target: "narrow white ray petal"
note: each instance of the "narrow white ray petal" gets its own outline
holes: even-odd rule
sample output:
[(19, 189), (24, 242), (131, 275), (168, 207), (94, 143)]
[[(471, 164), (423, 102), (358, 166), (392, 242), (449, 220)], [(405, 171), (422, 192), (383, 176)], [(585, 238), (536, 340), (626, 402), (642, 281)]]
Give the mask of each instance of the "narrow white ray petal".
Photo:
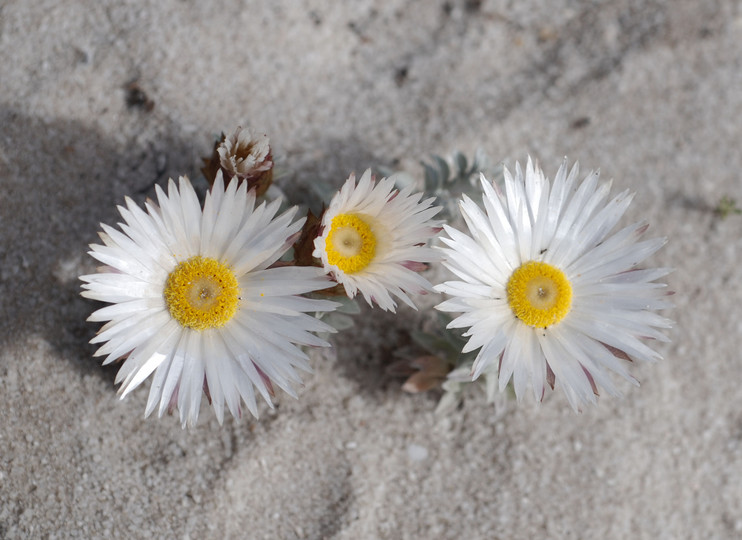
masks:
[(502, 353), (506, 346), (508, 339), (508, 335), (507, 330), (513, 327), (499, 331), (482, 347), (472, 367), (472, 380), (476, 380), (482, 373), (492, 365), (496, 366)]
[(604, 261), (586, 270), (580, 268), (574, 277), (573, 282), (578, 285), (584, 283), (588, 283), (602, 277), (606, 277), (633, 269), (640, 263), (660, 249), (666, 242), (666, 238), (658, 238), (641, 242), (617, 250), (605, 257)]
[(162, 416), (167, 409), (179, 385), (185, 362), (185, 356), (183, 350), (187, 342), (193, 331), (187, 330), (181, 333), (178, 343), (174, 349), (172, 359), (170, 362), (169, 368), (162, 387), (158, 416)]
[[(146, 379), (168, 356), (172, 348), (179, 339), (182, 329), (175, 321), (171, 321), (146, 343), (134, 350), (127, 359), (116, 377), (117, 382), (123, 378), (122, 384), (119, 390), (122, 399)], [(124, 368), (128, 363), (132, 366), (128, 375)]]
[(172, 350), (168, 352), (168, 356), (164, 359), (156, 369), (152, 380), (145, 410), (145, 418), (149, 417), (155, 409), (162, 396), (163, 386), (171, 364), (173, 356), (173, 352)]
[(203, 361), (203, 353), (200, 336), (197, 332), (189, 332), (180, 352), (184, 355), (184, 362), (181, 374), (178, 395), (178, 407), (182, 427), (193, 427), (196, 423), (198, 417), (200, 404), (203, 391), (204, 372)]
[(577, 362), (573, 361), (553, 332), (549, 332), (544, 334), (536, 333), (548, 365), (552, 369), (559, 384), (563, 389), (572, 408), (577, 412), (582, 403), (594, 403), (596, 398), (586, 375)]
[(99, 322), (113, 320), (121, 321), (131, 315), (146, 311), (164, 309), (164, 303), (160, 299), (144, 298), (138, 298), (133, 300), (116, 303), (99, 309), (92, 313), (87, 319), (88, 322)]
[(201, 243), (199, 251), (203, 256), (212, 257), (216, 255), (209, 250), (213, 245), (213, 235), (214, 225), (217, 219), (218, 212), (224, 193), (224, 187), (222, 173), (219, 169), (211, 189), (206, 193), (202, 215), (200, 237)]
[(202, 211), (198, 198), (188, 178), (182, 175), (179, 179), (180, 210), (183, 217), (184, 229), (184, 233), (188, 243), (190, 253), (194, 255), (200, 252), (201, 242), (200, 240)]
[(202, 331), (201, 337), (204, 351), (208, 351), (208, 356), (204, 358), (204, 367), (206, 383), (211, 399), (211, 403), (216, 415), (218, 421), (220, 425), (223, 423), (224, 409), (224, 397), (225, 393), (224, 384), (220, 376), (220, 368), (224, 358), (225, 352), (221, 343), (218, 333), (213, 330)]
[[(531, 330), (529, 327), (521, 323), (514, 323), (510, 329), (508, 341), (505, 347), (504, 352), (499, 370), (499, 390), (503, 391), (510, 379), (519, 363), (522, 363), (523, 346), (528, 334)], [(522, 392), (524, 386), (523, 381), (519, 381), (519, 388)]]

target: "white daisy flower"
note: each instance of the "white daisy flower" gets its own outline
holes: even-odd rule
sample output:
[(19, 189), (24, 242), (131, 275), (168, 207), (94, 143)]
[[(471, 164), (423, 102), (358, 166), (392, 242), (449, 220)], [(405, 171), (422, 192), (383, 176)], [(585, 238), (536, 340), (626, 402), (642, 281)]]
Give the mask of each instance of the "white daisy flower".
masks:
[(90, 255), (105, 265), (96, 274), (82, 276), (83, 296), (112, 304), (93, 312), (88, 321), (107, 321), (91, 343), (104, 343), (94, 355), (105, 356), (104, 365), (126, 356), (116, 378), (122, 399), (154, 372), (144, 417), (158, 408), (158, 413), (178, 407), (183, 426), (196, 424), (203, 391), (207, 392), (220, 424), (223, 420), (224, 404), (235, 417), (241, 416), (241, 399), (257, 418), (255, 388), (270, 405), (274, 384), (296, 397), (291, 385), (300, 382), (296, 369), (310, 371), (308, 358), (299, 346), (328, 346), (327, 342), (309, 332), (330, 332), (334, 330), (307, 313), (334, 309), (337, 303), (305, 298), (297, 295), (328, 287), (329, 281), (318, 268), (307, 267), (271, 267), (299, 235), (304, 219), (292, 223), (296, 207), (276, 217), (279, 201), (255, 207), (255, 192), (234, 180), (225, 188), (220, 172), (202, 210), (195, 192), (188, 179), (181, 176), (179, 187), (170, 179), (167, 194), (157, 186), (158, 205), (147, 200), (145, 212), (130, 199), (119, 210), (125, 223), (119, 223), (121, 231), (102, 224), (102, 245), (91, 245)]
[(430, 238), (440, 230), (440, 224), (430, 220), (440, 211), (440, 207), (432, 206), (434, 198), (422, 200), (422, 193), (411, 194), (411, 187), (395, 191), (393, 177), (374, 182), (369, 168), (362, 176), (357, 186), (354, 173), (350, 176), (339, 192), (334, 196), (322, 219), (320, 235), (314, 240), (314, 257), (321, 259), (324, 268), (345, 290), (350, 299), (360, 292), (370, 305), (377, 304), (384, 310), (395, 311), (397, 305), (392, 295), (415, 308), (407, 293), (432, 292), (432, 285), (417, 272), (426, 268), (425, 263), (439, 260), (440, 256), (435, 250), (425, 245)]
[(517, 163), (515, 179), (505, 168), (505, 194), (482, 177), (484, 211), (465, 195), (460, 205), (470, 236), (446, 225), (445, 265), (461, 280), (440, 284), (435, 289), (455, 297), (436, 306), (441, 311), (464, 313), (449, 324), (451, 328), (469, 328), (465, 334), (470, 339), (462, 352), (480, 350), (471, 369), (474, 380), (483, 373), (497, 378), (501, 392), (511, 379), (519, 401), (530, 386), (536, 401), (542, 400), (546, 385), (560, 384), (575, 411), (583, 403), (596, 401), (599, 386), (615, 396), (619, 393), (608, 372), (613, 371), (635, 383), (622, 360), (655, 361), (662, 357), (643, 342), (642, 338), (668, 341), (658, 329), (670, 328), (671, 321), (653, 312), (670, 306), (664, 284), (653, 281), (669, 273), (667, 268), (639, 270), (636, 266), (666, 243), (664, 238), (637, 241), (649, 226), (643, 221), (610, 234), (634, 197), (626, 190), (605, 203), (611, 183), (599, 183), (599, 172), (589, 174), (582, 183), (576, 183), (578, 164), (568, 172), (566, 160), (560, 168), (552, 185), (528, 158), (525, 175)]

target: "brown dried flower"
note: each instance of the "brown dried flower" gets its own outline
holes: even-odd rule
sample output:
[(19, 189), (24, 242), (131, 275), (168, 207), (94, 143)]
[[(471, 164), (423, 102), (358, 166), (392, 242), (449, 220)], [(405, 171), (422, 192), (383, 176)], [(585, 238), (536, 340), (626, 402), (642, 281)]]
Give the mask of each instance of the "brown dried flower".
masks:
[(223, 133), (220, 140), (216, 143), (211, 158), (204, 158), (204, 166), (202, 172), (211, 185), (214, 181), (217, 171), (221, 170), (226, 182), (236, 177), (240, 181), (247, 181), (249, 188), (255, 188), (258, 196), (264, 194), (272, 182), (273, 176), (273, 162), (269, 139), (266, 134), (255, 134), (248, 129), (238, 128), (233, 135), (226, 137)]
[(397, 376), (404, 376), (408, 377), (402, 387), (403, 390), (410, 393), (418, 393), (430, 390), (439, 386), (445, 381), (448, 374), (451, 370), (451, 365), (443, 359), (432, 355), (427, 355), (411, 359), (403, 359), (396, 362), (389, 366), (387, 371), (390, 375)]

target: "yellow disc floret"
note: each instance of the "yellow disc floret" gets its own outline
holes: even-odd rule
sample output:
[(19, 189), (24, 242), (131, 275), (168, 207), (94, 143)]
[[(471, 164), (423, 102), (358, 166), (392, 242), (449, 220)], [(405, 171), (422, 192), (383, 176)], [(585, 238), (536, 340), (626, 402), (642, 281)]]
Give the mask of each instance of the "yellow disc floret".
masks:
[(356, 214), (339, 214), (333, 218), (326, 242), (326, 250), (329, 264), (336, 266), (345, 273), (350, 274), (358, 272), (367, 267), (373, 259), (376, 253), (377, 239), (366, 217)]
[(529, 326), (544, 328), (558, 323), (570, 312), (572, 297), (572, 288), (569, 281), (561, 270), (543, 262), (530, 261), (523, 264), (515, 270), (509, 279), (506, 287), (508, 303), (516, 317)]
[(240, 299), (240, 289), (237, 279), (230, 267), (214, 259), (195, 256), (179, 264), (168, 276), (164, 292), (165, 301), (172, 317), (184, 327), (199, 330), (222, 327), (235, 315)]

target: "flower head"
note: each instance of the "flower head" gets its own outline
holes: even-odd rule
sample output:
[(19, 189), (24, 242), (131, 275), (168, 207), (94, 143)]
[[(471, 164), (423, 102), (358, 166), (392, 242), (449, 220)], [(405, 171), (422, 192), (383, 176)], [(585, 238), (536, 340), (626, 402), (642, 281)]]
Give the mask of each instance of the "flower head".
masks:
[(217, 149), (222, 167), (234, 176), (245, 177), (255, 176), (259, 173), (269, 170), (273, 166), (268, 136), (264, 134), (254, 134), (248, 129), (238, 128), (233, 135), (227, 137)]
[(599, 386), (615, 396), (619, 393), (608, 372), (612, 370), (635, 383), (621, 360), (655, 360), (661, 357), (641, 340), (645, 338), (668, 341), (660, 329), (669, 328), (672, 322), (653, 311), (669, 307), (663, 283), (654, 282), (671, 271), (665, 268), (641, 270), (636, 265), (663, 246), (665, 238), (637, 241), (648, 228), (643, 221), (610, 234), (634, 197), (626, 190), (606, 202), (611, 183), (600, 183), (598, 173), (592, 173), (577, 184), (578, 164), (568, 172), (566, 161), (561, 166), (552, 185), (529, 159), (524, 173), (517, 163), (515, 178), (505, 169), (505, 194), (482, 177), (484, 211), (465, 195), (460, 205), (470, 236), (446, 225), (445, 265), (461, 280), (441, 284), (435, 288), (454, 297), (437, 306), (438, 310), (464, 313), (451, 322), (450, 328), (466, 328), (469, 341), (462, 352), (479, 351), (472, 368), (473, 379), (483, 373), (497, 378), (501, 392), (512, 378), (515, 394), (520, 400), (530, 386), (537, 402), (543, 398), (546, 384), (559, 384), (575, 411), (583, 402), (595, 402)]
[(248, 188), (255, 188), (258, 196), (262, 195), (269, 187), (273, 179), (273, 159), (268, 137), (264, 134), (257, 134), (245, 128), (238, 128), (229, 138), (223, 134), (220, 140), (216, 143), (211, 157), (204, 159), (204, 167), (202, 171), (207, 179), (211, 184), (215, 180), (217, 172), (221, 171), (227, 183), (234, 178), (248, 183)]
[(433, 198), (422, 200), (422, 193), (412, 194), (411, 187), (400, 191), (394, 190), (394, 177), (383, 179), (377, 183), (372, 179), (371, 171), (367, 169), (356, 186), (355, 175), (351, 175), (338, 193), (334, 196), (321, 221), (321, 234), (315, 238), (313, 255), (321, 260), (324, 267), (345, 290), (352, 299), (359, 291), (370, 305), (377, 304), (383, 309), (394, 311), (397, 305), (392, 295), (415, 308), (407, 293), (430, 291), (433, 286), (417, 272), (425, 268), (425, 264), (439, 259), (439, 254), (424, 244), (440, 229), (438, 223), (430, 220), (441, 208), (432, 206)]
[(148, 417), (159, 405), (159, 413), (178, 407), (183, 426), (196, 424), (202, 395), (205, 390), (221, 424), (225, 405), (235, 417), (241, 416), (241, 400), (257, 416), (255, 389), (270, 403), (274, 383), (295, 397), (291, 384), (300, 382), (296, 369), (309, 370), (308, 358), (299, 345), (328, 346), (326, 342), (310, 332), (333, 330), (307, 313), (334, 309), (334, 302), (304, 298), (298, 295), (327, 287), (329, 282), (319, 269), (310, 267), (272, 267), (298, 235), (304, 220), (292, 222), (296, 207), (276, 217), (279, 201), (255, 207), (255, 191), (233, 181), (225, 188), (219, 172), (202, 209), (188, 178), (180, 177), (179, 187), (170, 179), (167, 194), (157, 186), (158, 205), (148, 200), (145, 212), (127, 197), (126, 208), (118, 207), (124, 221), (119, 230), (102, 224), (102, 245), (91, 245), (90, 255), (105, 265), (95, 274), (82, 276), (83, 296), (111, 304), (92, 313), (89, 321), (107, 321), (91, 343), (102, 343), (95, 356), (105, 356), (104, 365), (126, 356), (116, 378), (122, 398), (154, 373), (145, 413)]

